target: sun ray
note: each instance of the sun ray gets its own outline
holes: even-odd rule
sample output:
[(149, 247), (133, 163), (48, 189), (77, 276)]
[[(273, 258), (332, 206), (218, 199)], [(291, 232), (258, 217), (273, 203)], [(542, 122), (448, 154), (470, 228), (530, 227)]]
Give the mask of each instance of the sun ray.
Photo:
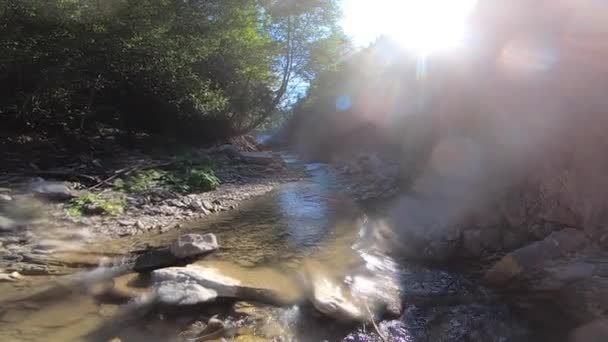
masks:
[(378, 0), (374, 1), (364, 0), (344, 0), (344, 17), (342, 25), (346, 33), (352, 37), (354, 42), (359, 46), (368, 44), (382, 35), (389, 36), (401, 44), (404, 48), (412, 50), (416, 55), (423, 57), (460, 46), (464, 42), (467, 32), (467, 18), (475, 7), (477, 0)]

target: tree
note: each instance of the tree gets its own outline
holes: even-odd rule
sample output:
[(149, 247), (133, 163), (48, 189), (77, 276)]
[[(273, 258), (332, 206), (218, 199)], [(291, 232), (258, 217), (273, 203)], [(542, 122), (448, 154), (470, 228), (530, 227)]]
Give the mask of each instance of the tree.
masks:
[(0, 0), (0, 92), (0, 119), (4, 126), (15, 130), (61, 132), (68, 134), (83, 133), (104, 125), (129, 132), (169, 135), (179, 139), (213, 139), (246, 132), (269, 120), (295, 82), (308, 82), (337, 58), (343, 39), (337, 24), (338, 14), (336, 1), (216, 0), (53, 0), (42, 2), (34, 0)]

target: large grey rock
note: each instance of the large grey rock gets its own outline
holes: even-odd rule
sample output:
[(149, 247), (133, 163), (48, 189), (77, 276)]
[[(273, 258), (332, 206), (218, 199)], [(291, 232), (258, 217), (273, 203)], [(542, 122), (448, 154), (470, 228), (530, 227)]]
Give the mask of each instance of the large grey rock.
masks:
[[(508, 287), (521, 293), (542, 293), (544, 298), (549, 301), (558, 309), (559, 313), (576, 322), (587, 322), (598, 319), (605, 318), (608, 310), (608, 254), (600, 249), (580, 231), (573, 229), (565, 229), (553, 233), (543, 240), (534, 243), (519, 249), (504, 257), (491, 268), (484, 276), (485, 283), (495, 287)], [(534, 296), (522, 297), (517, 303), (523, 307), (530, 307), (542, 305)]]
[(182, 235), (171, 245), (170, 250), (176, 258), (184, 258), (207, 253), (218, 249), (219, 245), (216, 236), (211, 233), (202, 235), (198, 234), (188, 234)]
[(56, 182), (41, 180), (42, 179), (35, 181), (30, 184), (30, 191), (38, 196), (51, 200), (60, 201), (66, 201), (71, 199), (75, 196), (67, 185), (61, 182)]
[(251, 270), (242, 268), (226, 262), (203, 262), (181, 267), (173, 267), (156, 270), (152, 273), (152, 281), (157, 292), (161, 297), (160, 299), (170, 304), (177, 304), (184, 303), (193, 304), (208, 301), (216, 297), (234, 298), (276, 305), (290, 305), (298, 303), (301, 299), (301, 293), (299, 288), (292, 279), (276, 271), (268, 269), (259, 269)]
[(565, 257), (571, 254), (584, 249), (590, 242), (582, 231), (570, 228), (567, 228), (553, 233), (544, 239), (518, 249), (499, 260), (484, 276), (485, 283), (492, 286), (501, 286), (506, 284), (512, 279), (523, 273), (531, 271), (556, 258)]

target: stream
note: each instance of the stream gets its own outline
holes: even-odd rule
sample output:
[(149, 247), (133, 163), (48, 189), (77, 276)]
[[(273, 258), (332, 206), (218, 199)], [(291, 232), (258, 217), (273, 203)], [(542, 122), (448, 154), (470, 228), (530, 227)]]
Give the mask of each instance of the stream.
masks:
[[(34, 276), (18, 282), (0, 283), (0, 341), (190, 341), (183, 333), (199, 321), (206, 322), (213, 314), (232, 325), (233, 333), (225, 340), (246, 341), (383, 341), (518, 341), (531, 339), (530, 331), (522, 320), (512, 313), (506, 302), (481, 300), (443, 301), (432, 298), (490, 298), (488, 291), (462, 275), (395, 261), (374, 245), (369, 228), (362, 217), (374, 218), (374, 213), (358, 205), (340, 192), (340, 181), (331, 166), (320, 164), (302, 164), (292, 157), (284, 156), (287, 163), (306, 168), (309, 177), (301, 181), (285, 184), (269, 194), (247, 201), (234, 210), (223, 212), (168, 232), (115, 239), (101, 239), (86, 245), (86, 251), (70, 257), (98, 260), (105, 255), (99, 268), (75, 270), (75, 274), (64, 276)], [(211, 233), (217, 236), (221, 249), (203, 258), (205, 262), (228, 268), (233, 266), (260, 282), (273, 283), (273, 274), (297, 273), (304, 265), (322, 265), (316, 272), (327, 272), (339, 277), (362, 265), (372, 272), (387, 274), (399, 280), (401, 294), (429, 298), (428, 302), (405, 302), (402, 316), (364, 325), (340, 324), (304, 304), (286, 307), (274, 307), (221, 300), (214, 303), (189, 307), (168, 307), (151, 305), (142, 299), (129, 300), (103, 295), (100, 289), (125, 279), (130, 280), (129, 291), (145, 293), (145, 281), (138, 286), (135, 275), (126, 275), (122, 259), (130, 253), (168, 245), (182, 233)]]

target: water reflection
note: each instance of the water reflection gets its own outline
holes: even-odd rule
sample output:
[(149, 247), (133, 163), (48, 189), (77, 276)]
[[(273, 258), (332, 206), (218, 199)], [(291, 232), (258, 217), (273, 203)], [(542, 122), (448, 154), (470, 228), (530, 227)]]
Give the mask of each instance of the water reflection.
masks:
[(335, 182), (335, 173), (329, 168), (321, 164), (308, 164), (305, 169), (311, 174), (311, 179), (300, 182), (288, 184), (279, 190), (276, 197), (279, 209), (279, 214), (286, 224), (286, 229), (289, 233), (293, 244), (300, 247), (307, 246), (314, 246), (324, 239), (330, 231), (332, 220), (336, 218), (335, 211), (340, 210), (336, 204), (341, 203), (332, 187)]

